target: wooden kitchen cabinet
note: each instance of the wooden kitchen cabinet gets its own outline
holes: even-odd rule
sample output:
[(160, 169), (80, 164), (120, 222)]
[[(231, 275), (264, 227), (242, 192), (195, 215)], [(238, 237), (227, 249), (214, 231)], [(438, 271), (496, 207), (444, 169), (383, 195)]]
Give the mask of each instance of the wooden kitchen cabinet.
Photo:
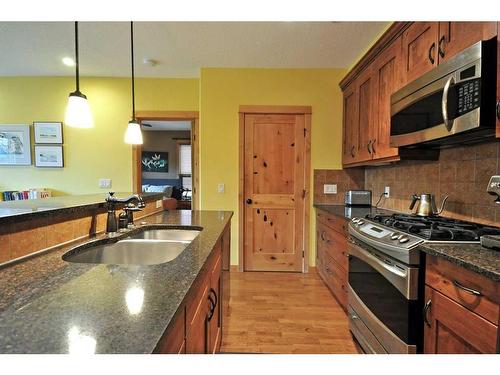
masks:
[(323, 211), (318, 210), (316, 224), (317, 258), (316, 262), (318, 273), (339, 303), (344, 310), (347, 311), (348, 259), (346, 230), (345, 221), (343, 218), (331, 215)]
[(427, 256), (426, 263), (424, 322), (424, 353), (435, 354), (497, 353), (499, 349), (499, 302), (500, 297), (498, 283), (478, 274), (455, 265), (441, 258), (431, 256)]
[(439, 28), (439, 22), (414, 22), (404, 32), (402, 36), (404, 65), (404, 74), (406, 82), (410, 82), (428, 72), (438, 64), (438, 53), (437, 49)]
[(343, 97), (343, 164), (346, 165), (354, 163), (358, 154), (358, 123), (358, 94), (356, 85), (353, 83), (344, 90)]
[(394, 158), (398, 156), (398, 148), (390, 147), (390, 123), (391, 119), (390, 108), (391, 95), (402, 87), (403, 83), (403, 64), (402, 37), (399, 37), (377, 57), (374, 62), (373, 74), (375, 90), (373, 107), (375, 115), (374, 116), (375, 121), (371, 129), (371, 144), (372, 158), (375, 160)]
[(230, 225), (228, 225), (219, 239), (206, 262), (203, 269), (198, 276), (185, 299), (175, 315), (157, 346), (155, 353), (168, 354), (195, 354), (218, 353), (221, 347), (223, 323), (223, 303), (226, 284), (222, 278), (224, 263), (224, 256), (228, 257), (230, 250)]
[(458, 53), (468, 47), (481, 40), (489, 40), (497, 35), (497, 22), (454, 22), (439, 22), (439, 32), (438, 47), (439, 63), (443, 62), (453, 57)]

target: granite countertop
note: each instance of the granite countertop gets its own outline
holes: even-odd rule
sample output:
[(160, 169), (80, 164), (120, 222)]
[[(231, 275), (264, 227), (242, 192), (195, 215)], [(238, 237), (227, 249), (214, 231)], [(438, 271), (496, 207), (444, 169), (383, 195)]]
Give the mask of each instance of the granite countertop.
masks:
[[(76, 195), (60, 196), (40, 199), (30, 200), (0, 201), (0, 224), (36, 217), (65, 213), (73, 213), (94, 208), (104, 207), (106, 198), (108, 193), (100, 194)], [(164, 193), (142, 193), (143, 200), (149, 201), (155, 199), (161, 199)], [(122, 198), (127, 197), (134, 193), (128, 192), (115, 193), (115, 197)]]
[(364, 217), (368, 214), (378, 213), (383, 214), (392, 214), (396, 212), (385, 209), (376, 208), (373, 206), (353, 206), (339, 205), (317, 204), (312, 205), (318, 209), (322, 210), (336, 216), (342, 217), (346, 219), (350, 219), (354, 217)]
[[(151, 266), (135, 266), (70, 263), (62, 260), (61, 256), (76, 245), (67, 245), (16, 264), (0, 269), (0, 353), (66, 353), (70, 352), (121, 353), (151, 353), (154, 349), (203, 266), (224, 229), (232, 217), (232, 212), (222, 211), (170, 211), (160, 213), (141, 219), (151, 225), (188, 226), (203, 227), (202, 231), (190, 245), (175, 259), (170, 262)], [(107, 234), (99, 235), (93, 240), (114, 241), (134, 233), (130, 232), (111, 239)], [(89, 242), (81, 239), (77, 244)]]
[(482, 275), (495, 281), (500, 283), (500, 251), (490, 249), (483, 247), (479, 244), (464, 244), (456, 243), (452, 244), (440, 243), (425, 243), (419, 246), (419, 250), (431, 255), (443, 258), (457, 265)]

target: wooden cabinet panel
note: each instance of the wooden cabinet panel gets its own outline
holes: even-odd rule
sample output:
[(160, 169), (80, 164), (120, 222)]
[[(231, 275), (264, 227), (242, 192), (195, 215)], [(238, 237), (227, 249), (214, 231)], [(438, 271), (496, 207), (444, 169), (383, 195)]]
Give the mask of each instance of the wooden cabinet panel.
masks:
[(164, 354), (185, 354), (185, 306), (182, 306), (181, 311), (174, 317), (172, 322), (164, 335), (164, 337), (158, 347), (155, 353)]
[(347, 235), (347, 219), (343, 218), (333, 215), (321, 210), (317, 210), (317, 220), (327, 226), (342, 234)]
[(333, 230), (319, 222), (317, 223), (318, 241), (318, 247), (322, 248), (331, 257), (342, 267), (347, 270), (348, 264), (347, 240), (345, 235), (339, 233)]
[(497, 35), (497, 22), (454, 22), (439, 22), (439, 36), (438, 47), (439, 63), (443, 62), (451, 58), (464, 49), (481, 40), (485, 40), (490, 39)]
[[(431, 256), (427, 256), (426, 263), (426, 284), (430, 286), (466, 308), (488, 320), (494, 324), (498, 324), (500, 317), (500, 288), (499, 284), (478, 274), (455, 265), (441, 258)], [(479, 293), (482, 295), (475, 295), (471, 290)]]
[(344, 92), (343, 97), (343, 164), (349, 164), (355, 162), (358, 151), (358, 134), (357, 130), (358, 118), (358, 95), (356, 86), (353, 82)]
[(222, 303), (221, 292), (222, 291), (221, 284), (222, 258), (221, 251), (210, 274), (210, 284), (209, 297), (212, 298), (211, 302), (213, 305), (213, 313), (209, 313), (208, 320), (208, 353), (215, 353), (219, 352), (222, 337), (221, 334)]
[(416, 22), (403, 32), (403, 42), (404, 72), (405, 82), (410, 82), (414, 80), (430, 70), (438, 64), (438, 51), (437, 47), (439, 26), (439, 22)]
[(374, 123), (374, 111), (376, 102), (375, 100), (374, 81), (372, 73), (372, 69), (368, 68), (356, 80), (358, 87), (357, 91), (359, 96), (357, 105), (358, 107), (358, 121), (356, 127), (358, 146), (358, 153), (355, 159), (356, 162), (360, 162), (368, 160), (372, 158), (371, 143), (371, 136)]
[(498, 327), (450, 299), (439, 292), (426, 285), (425, 292), (425, 300), (429, 307), (426, 316), (426, 322), (424, 325), (424, 353), (431, 354), (456, 354), (479, 353), (497, 353), (497, 333)]
[(402, 37), (399, 37), (374, 60), (375, 99), (374, 109), (376, 110), (375, 123), (373, 126), (371, 135), (372, 141), (372, 145), (373, 159), (384, 159), (398, 156), (398, 148), (394, 148), (390, 147), (390, 124), (391, 120), (390, 107), (390, 99), (392, 94), (402, 87), (403, 83), (402, 58)]
[(208, 333), (207, 325), (208, 303), (208, 295), (210, 284), (209, 273), (205, 272), (196, 286), (192, 295), (188, 299), (186, 313), (186, 353), (191, 354), (202, 354), (207, 353)]
[(222, 321), (229, 313), (230, 289), (230, 257), (231, 249), (230, 245), (231, 239), (231, 228), (230, 223), (223, 234), (222, 239)]

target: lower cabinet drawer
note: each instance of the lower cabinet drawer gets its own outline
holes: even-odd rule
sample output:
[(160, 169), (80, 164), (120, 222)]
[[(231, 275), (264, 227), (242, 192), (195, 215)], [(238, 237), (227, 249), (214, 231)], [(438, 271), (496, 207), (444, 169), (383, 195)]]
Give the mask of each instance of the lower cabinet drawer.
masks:
[(348, 261), (347, 240), (345, 235), (339, 233), (328, 227), (320, 222), (317, 222), (317, 247), (329, 254), (340, 266), (346, 269), (348, 268)]
[(348, 309), (347, 308), (347, 284), (347, 272), (334, 261), (329, 255), (325, 253), (323, 258), (322, 269), (322, 275), (325, 282), (344, 310)]

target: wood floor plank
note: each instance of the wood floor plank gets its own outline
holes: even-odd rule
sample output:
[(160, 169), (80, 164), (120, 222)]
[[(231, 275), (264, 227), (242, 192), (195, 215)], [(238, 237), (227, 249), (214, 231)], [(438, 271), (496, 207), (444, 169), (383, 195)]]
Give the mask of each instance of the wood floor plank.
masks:
[(316, 273), (303, 274), (293, 273), (251, 272), (231, 272), (230, 302), (229, 315), (224, 322), (221, 352), (230, 353), (273, 353), (277, 354), (304, 353), (356, 354), (360, 352), (348, 329), (348, 318), (323, 282)]

